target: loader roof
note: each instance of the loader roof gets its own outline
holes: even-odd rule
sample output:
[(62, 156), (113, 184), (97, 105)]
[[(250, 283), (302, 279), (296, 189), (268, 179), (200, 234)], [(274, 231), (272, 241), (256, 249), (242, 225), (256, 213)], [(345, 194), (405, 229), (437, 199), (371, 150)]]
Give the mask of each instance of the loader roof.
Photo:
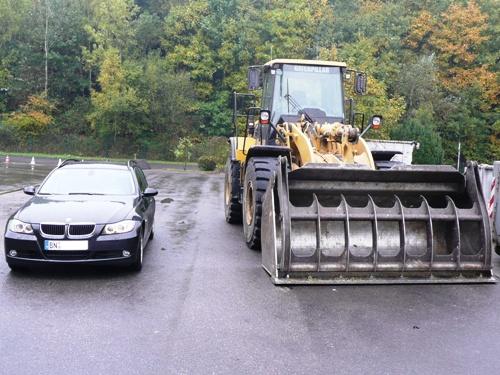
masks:
[(266, 63), (265, 66), (272, 66), (275, 64), (283, 64), (302, 65), (321, 66), (342, 67), (346, 67), (346, 63), (343, 62), (316, 60), (294, 59), (275, 59)]

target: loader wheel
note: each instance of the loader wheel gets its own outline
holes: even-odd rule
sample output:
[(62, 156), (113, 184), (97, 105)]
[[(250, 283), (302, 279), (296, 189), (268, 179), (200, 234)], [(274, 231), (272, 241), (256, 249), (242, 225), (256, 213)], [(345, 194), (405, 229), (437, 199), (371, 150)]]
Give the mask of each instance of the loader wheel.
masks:
[(278, 162), (276, 158), (256, 157), (250, 159), (247, 164), (244, 183), (243, 200), (243, 225), (245, 240), (247, 245), (250, 249), (261, 250), (261, 243), (260, 239), (261, 231), (261, 225), (262, 205), (265, 193), (273, 172), (278, 166)]
[(234, 162), (228, 159), (226, 166), (225, 176), (224, 197), (225, 218), (228, 223), (235, 224), (241, 224), (242, 220), (242, 207), (240, 201), (240, 163), (237, 161)]

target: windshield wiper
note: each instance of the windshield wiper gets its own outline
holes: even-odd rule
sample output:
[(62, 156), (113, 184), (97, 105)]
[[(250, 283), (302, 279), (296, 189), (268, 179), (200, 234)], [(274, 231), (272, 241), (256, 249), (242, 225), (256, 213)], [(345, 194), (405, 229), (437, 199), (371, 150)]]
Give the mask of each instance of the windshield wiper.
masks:
[[(296, 109), (299, 114), (304, 114), (306, 120), (312, 124), (314, 123), (314, 121), (310, 115), (305, 111), (297, 101), (297, 100), (292, 97), (291, 94), (287, 93), (284, 97), (288, 100), (288, 105), (290, 105), (290, 103), (295, 111)], [(288, 112), (290, 112), (289, 109)]]
[(70, 195), (104, 195), (103, 193), (99, 193), (83, 192), (71, 192), (67, 194)]

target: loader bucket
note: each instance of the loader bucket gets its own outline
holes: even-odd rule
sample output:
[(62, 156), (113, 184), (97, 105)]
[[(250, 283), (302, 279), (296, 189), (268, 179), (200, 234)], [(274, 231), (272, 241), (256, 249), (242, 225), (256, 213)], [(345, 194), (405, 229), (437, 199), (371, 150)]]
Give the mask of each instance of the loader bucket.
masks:
[(292, 172), (288, 171), (286, 158), (281, 158), (280, 165), (266, 192), (261, 225), (262, 263), (275, 284), (339, 284), (434, 283), (478, 283), (495, 282), (492, 272), (491, 259), (492, 239), (485, 204), (480, 193), (477, 164), (469, 162), (465, 176), (450, 166), (403, 166), (387, 170), (371, 170), (354, 166), (323, 164), (309, 164)]

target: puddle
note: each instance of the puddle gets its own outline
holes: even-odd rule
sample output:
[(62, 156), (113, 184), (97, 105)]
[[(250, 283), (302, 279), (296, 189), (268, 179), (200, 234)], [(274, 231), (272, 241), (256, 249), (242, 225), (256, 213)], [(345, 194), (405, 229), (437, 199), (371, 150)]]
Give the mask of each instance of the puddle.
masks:
[(168, 197), (163, 199), (162, 198), (161, 203), (170, 203), (174, 201), (174, 199), (170, 198), (169, 199)]
[(5, 191), (26, 186), (26, 185), (37, 184), (41, 182), (44, 178), (53, 168), (44, 166), (37, 166), (33, 168), (28, 165), (10, 164), (0, 165), (0, 191)]

